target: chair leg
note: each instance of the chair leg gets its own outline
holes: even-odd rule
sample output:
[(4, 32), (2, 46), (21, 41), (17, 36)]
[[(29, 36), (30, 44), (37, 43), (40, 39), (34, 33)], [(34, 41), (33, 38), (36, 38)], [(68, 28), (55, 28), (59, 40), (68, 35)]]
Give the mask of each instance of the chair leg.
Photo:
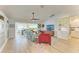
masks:
[(49, 45), (51, 45), (51, 42), (49, 42)]

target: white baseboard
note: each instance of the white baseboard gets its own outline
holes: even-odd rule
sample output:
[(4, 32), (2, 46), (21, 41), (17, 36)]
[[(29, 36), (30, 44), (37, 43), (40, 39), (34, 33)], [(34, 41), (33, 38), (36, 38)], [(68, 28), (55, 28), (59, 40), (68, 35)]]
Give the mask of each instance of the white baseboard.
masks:
[(7, 43), (8, 39), (6, 39), (4, 43), (0, 49), (0, 54), (2, 52), (4, 48)]

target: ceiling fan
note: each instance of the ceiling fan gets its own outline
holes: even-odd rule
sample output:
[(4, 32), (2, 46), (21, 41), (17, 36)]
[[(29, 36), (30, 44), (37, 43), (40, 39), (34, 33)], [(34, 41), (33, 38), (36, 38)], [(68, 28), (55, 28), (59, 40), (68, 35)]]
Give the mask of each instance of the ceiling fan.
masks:
[(32, 19), (30, 20), (40, 20), (37, 18), (35, 18), (35, 14), (36, 13), (32, 12)]

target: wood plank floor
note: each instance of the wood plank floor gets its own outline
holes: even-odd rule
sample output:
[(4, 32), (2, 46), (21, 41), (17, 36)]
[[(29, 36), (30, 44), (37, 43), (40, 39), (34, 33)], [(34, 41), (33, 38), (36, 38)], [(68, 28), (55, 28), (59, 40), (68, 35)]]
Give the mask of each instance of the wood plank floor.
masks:
[(61, 39), (55, 44), (54, 45), (52, 44), (51, 46), (47, 44), (39, 44), (31, 42), (28, 42), (31, 44), (28, 44), (26, 39), (22, 39), (22, 38), (18, 40), (13, 39), (9, 40), (8, 41), (2, 52), (3, 53), (79, 53), (79, 38), (72, 37), (70, 36), (69, 40), (65, 40)]

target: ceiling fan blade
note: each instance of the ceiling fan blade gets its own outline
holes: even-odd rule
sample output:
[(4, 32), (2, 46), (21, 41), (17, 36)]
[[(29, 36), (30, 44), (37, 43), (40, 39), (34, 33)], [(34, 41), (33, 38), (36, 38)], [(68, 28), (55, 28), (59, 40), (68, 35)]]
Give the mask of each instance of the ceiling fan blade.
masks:
[(35, 18), (33, 19), (31, 20), (40, 20)]
[(36, 19), (34, 20), (38, 20), (40, 19)]
[(56, 16), (53, 14), (48, 17), (51, 17)]

